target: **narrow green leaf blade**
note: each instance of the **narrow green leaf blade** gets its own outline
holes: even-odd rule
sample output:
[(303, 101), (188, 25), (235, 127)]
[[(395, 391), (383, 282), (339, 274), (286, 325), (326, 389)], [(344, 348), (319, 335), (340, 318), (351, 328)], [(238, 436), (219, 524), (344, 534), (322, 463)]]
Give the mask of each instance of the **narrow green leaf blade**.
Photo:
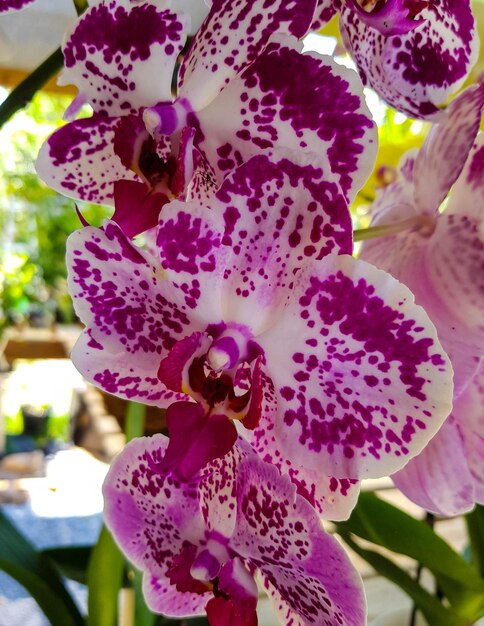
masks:
[(472, 511), (465, 516), (469, 536), (472, 560), (482, 577), (484, 577), (484, 506), (480, 505), (476, 505), (473, 511)]
[(18, 531), (5, 515), (0, 510), (0, 568), (27, 589), (53, 626), (84, 626), (84, 620), (72, 598), (65, 587), (59, 575), (48, 559), (42, 556)]
[(463, 621), (462, 617), (447, 609), (433, 596), (424, 589), (403, 570), (386, 557), (375, 551), (362, 548), (357, 542), (352, 539), (348, 533), (342, 533), (343, 540), (360, 556), (364, 559), (380, 574), (397, 585), (412, 598), (415, 604), (425, 617), (429, 624), (441, 626), (464, 626), (471, 625), (472, 621)]
[(42, 554), (50, 559), (63, 576), (76, 581), (82, 584), (87, 584), (87, 571), (90, 557), (92, 552), (93, 546), (69, 546), (71, 547), (53, 548), (42, 551)]
[(484, 581), (479, 575), (476, 569), (457, 553), (424, 522), (417, 520), (371, 493), (362, 493), (349, 520), (336, 524), (341, 531), (350, 532), (360, 537), (392, 551), (409, 556), (419, 562), (433, 573), (448, 598), (457, 600), (459, 595), (473, 593), (484, 594)]
[(93, 549), (89, 563), (87, 576), (88, 586), (88, 626), (117, 626), (118, 614), (118, 597), (123, 581), (124, 559), (107, 528), (103, 525), (97, 544)]
[(155, 626), (158, 616), (151, 612), (147, 606), (142, 591), (142, 573), (135, 569), (134, 574), (135, 605), (135, 626)]

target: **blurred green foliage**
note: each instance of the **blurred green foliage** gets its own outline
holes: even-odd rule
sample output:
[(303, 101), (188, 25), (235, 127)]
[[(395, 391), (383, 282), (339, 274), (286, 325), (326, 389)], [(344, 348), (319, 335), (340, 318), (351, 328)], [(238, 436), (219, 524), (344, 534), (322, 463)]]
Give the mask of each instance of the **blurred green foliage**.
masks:
[[(35, 171), (35, 158), (44, 139), (62, 124), (62, 116), (71, 99), (66, 96), (38, 93), (30, 105), (14, 117), (5, 125), (0, 134), (2, 142), (2, 159), (0, 163), (0, 310), (0, 325), (9, 321), (22, 319), (35, 313), (68, 322), (73, 320), (72, 306), (66, 288), (65, 244), (69, 234), (80, 227), (73, 200), (64, 197), (47, 187), (38, 177)], [(89, 222), (98, 225), (108, 213), (108, 209), (94, 205), (79, 203), (81, 211)]]

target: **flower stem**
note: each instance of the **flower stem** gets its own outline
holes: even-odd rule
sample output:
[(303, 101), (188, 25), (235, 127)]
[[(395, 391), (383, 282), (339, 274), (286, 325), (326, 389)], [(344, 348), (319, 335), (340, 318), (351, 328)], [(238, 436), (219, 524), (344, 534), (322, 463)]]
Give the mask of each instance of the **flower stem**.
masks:
[(38, 90), (42, 88), (50, 79), (58, 73), (63, 66), (63, 55), (60, 47), (54, 52), (27, 77), (17, 85), (5, 100), (0, 106), (0, 128), (18, 111), (26, 106), (32, 99)]
[(354, 242), (364, 241), (375, 238), (393, 235), (405, 230), (412, 229), (412, 228), (417, 230), (426, 227), (431, 233), (434, 225), (434, 221), (433, 219), (423, 215), (419, 215), (408, 219), (380, 226), (376, 226), (363, 229), (358, 229), (353, 231), (353, 238)]

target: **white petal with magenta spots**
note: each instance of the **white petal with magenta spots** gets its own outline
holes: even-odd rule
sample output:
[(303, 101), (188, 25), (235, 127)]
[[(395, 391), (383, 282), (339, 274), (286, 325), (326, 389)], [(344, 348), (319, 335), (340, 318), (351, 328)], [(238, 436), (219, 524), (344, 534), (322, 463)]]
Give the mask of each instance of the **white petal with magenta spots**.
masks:
[(88, 328), (73, 352), (74, 363), (90, 380), (111, 393), (163, 406), (177, 398), (174, 393), (168, 393), (157, 377), (160, 361), (180, 338), (198, 329), (185, 314), (179, 302), (173, 301), (176, 294), (152, 258), (134, 246), (113, 222), (107, 222), (104, 229), (88, 227), (74, 233), (68, 240), (67, 264), (69, 272), (68, 282), (76, 313)]
[(208, 204), (224, 223), (223, 244), (229, 247), (224, 273), (223, 294), (223, 319), (249, 325), (256, 334), (273, 323), (273, 317), (288, 297), (296, 269), (308, 258), (319, 258), (332, 252), (352, 252), (352, 234), (351, 219), (344, 196), (328, 163), (312, 154), (301, 154), (291, 150), (278, 150), (270, 157), (266, 155), (255, 156), (227, 176), (219, 190)]
[(74, 84), (82, 95), (92, 106), (95, 111), (101, 111), (113, 115), (122, 115), (136, 110), (143, 106), (151, 106), (164, 101), (171, 101), (171, 82), (176, 59), (185, 43), (186, 18), (175, 14), (167, 8), (167, 2), (158, 0), (135, 3), (128, 0), (105, 0), (87, 10), (67, 36), (63, 48), (65, 69), (61, 77), (61, 84)]
[(217, 0), (212, 3), (210, 14), (196, 34), (180, 69), (179, 91), (181, 95), (188, 98), (196, 111), (206, 106), (213, 100), (224, 86), (258, 55), (273, 33), (288, 33), (300, 39), (309, 29), (317, 0), (278, 0), (270, 2), (252, 2), (248, 3), (244, 0), (233, 0), (224, 3)]
[(207, 600), (206, 595), (179, 591), (169, 581), (167, 571), (172, 565), (174, 557), (179, 555), (186, 542), (196, 546), (204, 537), (205, 526), (200, 512), (197, 489), (192, 485), (180, 482), (171, 475), (164, 475), (156, 470), (156, 464), (162, 460), (169, 440), (161, 434), (148, 438), (133, 439), (123, 450), (114, 461), (105, 480), (103, 491), (105, 502), (104, 516), (106, 524), (123, 552), (132, 563), (144, 573), (143, 588), (148, 605), (152, 610), (172, 616), (189, 616), (202, 612)]
[(296, 494), (294, 486), (273, 467), (256, 459), (248, 458), (239, 464), (237, 485), (238, 511), (237, 522), (231, 544), (240, 556), (245, 557), (260, 570), (265, 588), (274, 599), (277, 610), (285, 624), (332, 626), (339, 624), (349, 626), (362, 626), (366, 621), (365, 603), (361, 580), (342, 548), (322, 527), (316, 512), (305, 500)]
[(477, 59), (479, 43), (469, 0), (459, 0), (452, 2), (445, 0), (434, 0), (417, 16), (424, 22), (407, 34), (388, 37), (367, 26), (350, 6), (342, 5), (340, 24), (344, 42), (366, 82), (385, 100), (393, 107), (412, 117), (428, 119), (437, 118), (439, 113), (438, 105), (444, 103), (452, 92), (456, 91), (464, 81), (468, 72)]
[(393, 473), (419, 452), (439, 428), (450, 411), (452, 400), (452, 368), (437, 338), (435, 329), (422, 308), (415, 305), (410, 291), (388, 274), (351, 257), (330, 255), (321, 261), (309, 263), (298, 273), (293, 297), (283, 316), (272, 329), (257, 338), (265, 353), (268, 372), (277, 390), (280, 407), (275, 435), (286, 455), (308, 467), (341, 478), (375, 477)]
[(216, 172), (220, 182), (225, 174), (236, 166), (264, 150), (270, 152), (281, 146), (299, 151), (307, 151), (321, 156), (324, 162), (328, 161), (347, 199), (352, 200), (372, 170), (377, 148), (377, 133), (363, 97), (362, 86), (355, 72), (336, 64), (331, 57), (324, 57), (313, 54), (300, 54), (301, 46), (292, 38), (279, 36), (273, 38), (255, 61), (230, 82), (210, 105), (197, 114), (203, 136), (197, 145)]
[(39, 153), (36, 164), (37, 173), (52, 188), (67, 196), (99, 204), (113, 205), (114, 182), (121, 179), (132, 180), (139, 180), (137, 176), (123, 165), (113, 148), (115, 130), (119, 122), (119, 118), (112, 118), (100, 115), (95, 115), (90, 118), (81, 119), (67, 124), (52, 134), (44, 143)]

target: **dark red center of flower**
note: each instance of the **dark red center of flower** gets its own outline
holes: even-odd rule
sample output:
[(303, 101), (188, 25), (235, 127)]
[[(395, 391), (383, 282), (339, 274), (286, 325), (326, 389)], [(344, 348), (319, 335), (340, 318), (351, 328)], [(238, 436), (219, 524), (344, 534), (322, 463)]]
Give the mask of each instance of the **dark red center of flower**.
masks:
[(237, 395), (235, 391), (233, 379), (228, 374), (213, 372), (206, 366), (206, 357), (200, 357), (194, 359), (189, 368), (188, 374), (190, 387), (197, 394), (201, 396), (206, 403), (209, 409), (213, 409), (217, 405), (227, 401), (230, 409), (237, 413), (242, 411), (246, 407), (250, 400), (251, 390), (249, 389), (241, 395)]

